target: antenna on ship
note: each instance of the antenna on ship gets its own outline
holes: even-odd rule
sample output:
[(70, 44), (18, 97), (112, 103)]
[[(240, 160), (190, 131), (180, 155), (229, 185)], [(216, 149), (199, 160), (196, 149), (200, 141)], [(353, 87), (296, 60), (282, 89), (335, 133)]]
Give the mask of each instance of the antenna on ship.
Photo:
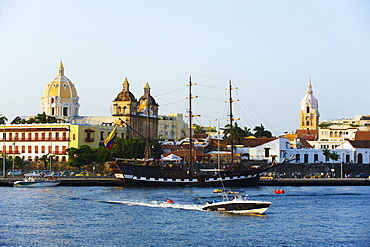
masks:
[(233, 129), (233, 120), (240, 120), (240, 118), (233, 118), (232, 103), (234, 101), (240, 101), (238, 100), (233, 100), (232, 97), (232, 90), (238, 89), (236, 88), (238, 87), (232, 88), (231, 81), (230, 79), (229, 81), (229, 87), (225, 90), (229, 90), (229, 100), (227, 101), (225, 101), (229, 103), (229, 117), (231, 118), (227, 119), (230, 121), (230, 133), (231, 151), (231, 165), (233, 165), (234, 161), (234, 147), (235, 145)]
[(193, 156), (192, 151), (193, 147), (192, 132), (192, 118), (195, 117), (200, 117), (200, 115), (193, 115), (192, 112), (192, 98), (198, 98), (198, 96), (192, 96), (192, 92), (191, 90), (193, 85), (197, 85), (196, 84), (192, 84), (191, 80), (191, 76), (189, 76), (189, 84), (186, 86), (189, 86), (189, 96), (186, 98), (189, 99), (189, 109), (188, 111), (189, 115), (185, 117), (189, 117), (189, 132), (190, 136), (189, 141), (189, 161), (190, 173), (192, 176), (194, 172), (193, 163)]

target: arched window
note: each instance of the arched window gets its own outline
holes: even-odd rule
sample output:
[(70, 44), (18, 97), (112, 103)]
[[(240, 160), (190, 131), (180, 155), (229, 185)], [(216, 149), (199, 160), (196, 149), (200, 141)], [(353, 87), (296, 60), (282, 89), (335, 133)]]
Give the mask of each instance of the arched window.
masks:
[(310, 108), (311, 107), (307, 106), (306, 111), (308, 113), (310, 113)]
[(359, 153), (358, 156), (358, 162), (356, 163), (361, 164), (363, 163), (363, 157), (362, 153)]

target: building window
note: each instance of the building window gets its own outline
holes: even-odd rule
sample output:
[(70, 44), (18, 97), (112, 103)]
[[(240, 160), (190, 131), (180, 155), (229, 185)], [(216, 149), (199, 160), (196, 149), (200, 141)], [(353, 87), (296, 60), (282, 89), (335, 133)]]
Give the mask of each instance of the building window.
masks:
[(300, 154), (296, 154), (296, 163), (300, 163)]
[(308, 163), (309, 154), (308, 156), (308, 154), (304, 154), (304, 163)]
[(45, 153), (45, 146), (41, 146), (41, 153)]
[(73, 134), (73, 138), (71, 139), (76, 140), (76, 138), (75, 134)]
[(104, 131), (100, 132), (100, 141), (104, 141), (104, 132), (102, 132)]
[(32, 146), (28, 146), (28, 153), (32, 153)]
[(269, 152), (270, 148), (265, 148), (265, 157), (269, 157), (270, 156)]
[(35, 146), (35, 153), (38, 153), (38, 146)]
[(318, 154), (314, 154), (314, 162), (318, 162)]
[(67, 107), (63, 107), (63, 116), (68, 116), (68, 108)]
[(23, 146), (21, 147), (22, 153), (25, 153), (25, 146)]

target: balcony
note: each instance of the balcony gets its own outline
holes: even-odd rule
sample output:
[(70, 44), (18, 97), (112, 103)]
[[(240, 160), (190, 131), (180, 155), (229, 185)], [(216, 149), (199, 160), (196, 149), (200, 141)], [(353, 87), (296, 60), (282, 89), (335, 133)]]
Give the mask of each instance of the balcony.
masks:
[(85, 142), (94, 142), (94, 138), (85, 138)]

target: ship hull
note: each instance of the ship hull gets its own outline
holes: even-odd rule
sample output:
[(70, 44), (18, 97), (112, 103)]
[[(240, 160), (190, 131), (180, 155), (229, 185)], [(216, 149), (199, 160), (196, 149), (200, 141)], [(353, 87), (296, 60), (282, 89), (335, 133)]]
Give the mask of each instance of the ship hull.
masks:
[(160, 166), (152, 166), (138, 165), (121, 162), (112, 162), (116, 169), (113, 169), (117, 178), (123, 179), (124, 185), (129, 186), (165, 187), (186, 186), (220, 187), (221, 178), (225, 186), (230, 187), (256, 187), (259, 181), (259, 173), (256, 169), (248, 170), (242, 170), (215, 172), (195, 172), (194, 175), (190, 175), (186, 170), (180, 167), (175, 167), (168, 169), (166, 169)]

